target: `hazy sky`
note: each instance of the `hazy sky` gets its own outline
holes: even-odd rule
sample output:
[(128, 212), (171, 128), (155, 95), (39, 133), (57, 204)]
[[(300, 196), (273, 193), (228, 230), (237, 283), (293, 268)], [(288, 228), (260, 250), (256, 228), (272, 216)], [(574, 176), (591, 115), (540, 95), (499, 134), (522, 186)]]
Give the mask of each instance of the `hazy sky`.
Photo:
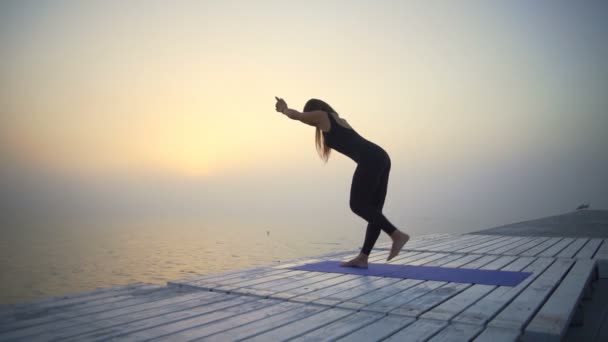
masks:
[(603, 1), (240, 1), (1, 1), (0, 6), (0, 156), (3, 211), (17, 217), (117, 217), (123, 215), (195, 217), (222, 220), (261, 221), (275, 226), (361, 223), (348, 209), (348, 194), (355, 163), (335, 152), (324, 166), (314, 149), (314, 129), (274, 112), (274, 95), (284, 98), (290, 107), (301, 110), (307, 98), (321, 98), (331, 104), (360, 134), (386, 148), (393, 162), (385, 213), (397, 226), (465, 231), (568, 211), (587, 200), (596, 208), (607, 208), (608, 129), (608, 4)]

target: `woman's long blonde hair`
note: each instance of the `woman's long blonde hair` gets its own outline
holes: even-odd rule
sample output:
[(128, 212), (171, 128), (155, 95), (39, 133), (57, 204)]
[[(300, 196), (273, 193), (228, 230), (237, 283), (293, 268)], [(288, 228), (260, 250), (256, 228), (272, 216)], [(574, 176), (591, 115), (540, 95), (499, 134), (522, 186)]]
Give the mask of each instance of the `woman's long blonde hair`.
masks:
[[(331, 148), (325, 144), (324, 138), (321, 129), (317, 127), (315, 134), (315, 143), (317, 151), (321, 159), (326, 163), (330, 157)], [(323, 101), (318, 99), (313, 98), (307, 101), (304, 107), (303, 112), (308, 112), (316, 110), (321, 110), (326, 111), (330, 116), (332, 112), (336, 113), (334, 109), (330, 105)]]

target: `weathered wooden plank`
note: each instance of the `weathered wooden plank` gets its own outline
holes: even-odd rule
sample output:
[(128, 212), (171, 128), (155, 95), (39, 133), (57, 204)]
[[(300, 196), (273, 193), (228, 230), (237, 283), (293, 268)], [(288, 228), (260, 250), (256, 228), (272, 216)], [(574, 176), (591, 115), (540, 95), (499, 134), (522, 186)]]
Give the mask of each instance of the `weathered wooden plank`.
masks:
[(328, 287), (310, 292), (297, 296), (290, 298), (290, 301), (305, 303), (315, 302), (321, 299), (338, 293), (344, 291), (354, 288), (358, 286), (363, 285), (363, 286), (372, 284), (374, 280), (380, 280), (383, 278), (372, 276), (360, 276), (356, 278), (330, 287)]
[(563, 238), (563, 239), (554, 245), (540, 253), (538, 256), (543, 257), (552, 257), (556, 255), (564, 249), (569, 245), (576, 239), (572, 238)]
[(508, 236), (496, 236), (496, 238), (471, 246), (460, 249), (455, 250), (455, 252), (462, 253), (478, 253), (477, 250), (484, 250), (492, 248), (496, 248), (497, 246), (501, 246), (512, 238)]
[(258, 299), (254, 297), (240, 296), (230, 296), (230, 299), (225, 300), (213, 303), (209, 305), (200, 305), (186, 309), (178, 310), (144, 319), (137, 320), (122, 324), (121, 320), (111, 327), (98, 330), (86, 334), (64, 339), (64, 341), (78, 341), (105, 338), (113, 338), (142, 331), (156, 327), (162, 324), (168, 324), (194, 317), (199, 317), (211, 313), (208, 317), (213, 317), (210, 321), (227, 317), (233, 314), (222, 310), (230, 307), (245, 310), (253, 304), (255, 306), (261, 304), (262, 299)]
[(341, 303), (349, 300), (366, 294), (381, 288), (391, 286), (395, 283), (403, 280), (396, 278), (382, 278), (372, 282), (368, 284), (362, 285), (321, 298), (314, 301), (313, 303), (316, 304), (328, 306), (335, 306)]
[(336, 308), (332, 308), (305, 318), (252, 337), (247, 341), (275, 341), (291, 339), (330, 324), (346, 316), (353, 314), (353, 311)]
[[(532, 272), (531, 275), (515, 287), (507, 286), (500, 286), (452, 319), (456, 322), (483, 325), (497, 314), (532, 282), (553, 263), (553, 259), (545, 258), (539, 258), (523, 269), (524, 272)], [(518, 259), (527, 261), (529, 257), (521, 257)], [(517, 272), (517, 268), (509, 269)], [(515, 267), (515, 261), (512, 265)]]
[[(389, 312), (392, 314), (401, 315), (413, 317), (417, 317), (434, 307), (463, 291), (471, 286), (471, 284), (457, 283), (447, 283), (440, 287), (427, 291), (421, 295), (416, 295), (410, 300), (396, 307)], [(425, 282), (430, 284), (430, 281)]]
[(338, 340), (342, 342), (358, 342), (379, 341), (393, 334), (416, 321), (414, 318), (392, 315), (388, 315), (350, 334), (349, 334)]
[(598, 264), (599, 278), (608, 278), (608, 239), (604, 239), (602, 244), (601, 244), (593, 258), (597, 260)]
[(471, 247), (470, 253), (481, 254), (485, 254), (493, 251), (504, 246), (512, 243), (519, 240), (520, 238), (521, 237), (516, 237), (506, 236), (501, 240), (494, 244), (485, 246), (480, 246), (480, 248), (477, 248)]
[[(412, 316), (417, 316), (421, 312), (418, 310), (427, 309), (437, 304), (436, 301), (440, 301), (446, 299), (467, 287), (470, 285), (432, 281), (425, 281), (403, 291), (380, 298), (375, 297), (373, 302), (366, 300), (365, 296), (355, 298), (346, 302), (337, 305), (341, 307), (353, 308), (378, 312), (391, 312), (397, 314)], [(464, 268), (478, 268), (497, 259), (495, 256), (485, 256), (460, 266)], [(416, 301), (417, 298), (425, 295), (432, 291), (436, 291), (434, 293), (423, 300)], [(405, 307), (401, 310), (396, 310), (400, 307)], [(374, 292), (369, 298), (373, 298)]]
[[(399, 279), (391, 278), (376, 280), (368, 285), (363, 285), (336, 293), (319, 299), (311, 300), (311, 303), (316, 303), (316, 304), (333, 306), (348, 300), (365, 294), (375, 290), (383, 286), (388, 286), (401, 280)], [(461, 258), (466, 257), (462, 255), (448, 255), (442, 258), (434, 260), (423, 265), (428, 266), (432, 265), (436, 266), (440, 266), (446, 263), (454, 261), (454, 256)]]
[(477, 335), (484, 328), (477, 325), (464, 324), (460, 323), (451, 323), (430, 339), (429, 342), (456, 342), (469, 341)]
[(499, 256), (491, 255), (485, 255), (472, 261), (466, 264), (461, 266), (463, 268), (478, 268), (483, 266), (499, 258)]
[(467, 288), (458, 294), (449, 299), (448, 299), (425, 312), (420, 316), (421, 318), (443, 320), (449, 321), (453, 317), (484, 296), (497, 286), (476, 284)]
[(342, 318), (330, 324), (314, 330), (298, 337), (291, 341), (302, 342), (333, 341), (381, 319), (381, 318), (386, 316), (378, 313), (364, 312), (357, 312), (353, 314)]
[(550, 297), (534, 317), (525, 329), (523, 336), (523, 340), (528, 341), (561, 341), (571, 321), (575, 311), (582, 297), (584, 291), (589, 285), (593, 273), (597, 267), (596, 261), (588, 259), (579, 259), (574, 265)]
[(471, 235), (470, 237), (465, 239), (459, 240), (446, 244), (439, 246), (433, 246), (432, 251), (440, 252), (443, 251), (448, 252), (454, 249), (460, 249), (476, 245), (476, 244), (480, 243), (497, 238), (497, 236), (485, 235)]
[(496, 254), (501, 255), (506, 252), (513, 249), (518, 247), (525, 243), (529, 242), (531, 238), (527, 237), (514, 237), (511, 241), (511, 243), (503, 245), (503, 246), (493, 249), (487, 252), (489, 254)]
[(577, 238), (567, 247), (563, 249), (560, 253), (558, 253), (556, 257), (572, 258), (589, 240), (588, 238)]
[(403, 329), (394, 334), (384, 341), (396, 342), (397, 341), (425, 341), (429, 338), (437, 333), (442, 329), (448, 325), (448, 323), (444, 321), (438, 321), (432, 320), (420, 319), (415, 322), (409, 325)]
[(37, 310), (32, 310), (28, 312), (22, 312), (11, 317), (11, 319), (3, 319), (2, 324), (0, 328), (0, 332), (3, 332), (16, 329), (22, 329), (28, 327), (47, 323), (57, 319), (57, 316), (63, 314), (69, 315), (71, 310), (83, 310), (81, 309), (95, 310), (99, 307), (113, 303), (121, 303), (122, 301), (148, 295), (153, 293), (162, 292), (164, 288), (158, 285), (147, 285), (135, 288), (130, 290), (130, 292), (121, 291), (120, 294), (113, 292), (117, 295), (111, 296), (105, 296), (85, 297), (92, 299), (89, 301), (80, 301), (83, 297), (67, 300), (71, 304), (61, 305), (54, 305), (50, 302), (43, 305), (48, 307)]
[(478, 255), (473, 254), (469, 255), (465, 255), (460, 258), (449, 262), (443, 265), (443, 267), (452, 267), (457, 268), (476, 260), (482, 258), (482, 255)]
[[(432, 308), (420, 316), (422, 318), (442, 320), (450, 321), (455, 316), (497, 287), (498, 286), (490, 285), (475, 284), (449, 299)], [(512, 265), (514, 257), (506, 256), (500, 258), (493, 262), (482, 267), (482, 269), (493, 270), (501, 269), (510, 270), (507, 265)], [(517, 271), (529, 263), (529, 259), (522, 262), (517, 262)]]
[(109, 291), (95, 291), (79, 296), (75, 296), (63, 299), (58, 299), (46, 301), (41, 301), (31, 305), (26, 305), (12, 308), (6, 312), (0, 325), (0, 331), (4, 331), (6, 325), (10, 326), (13, 322), (36, 318), (48, 314), (55, 313), (67, 310), (73, 307), (77, 307), (97, 305), (100, 301), (119, 300), (127, 296), (152, 292), (161, 290), (164, 287), (154, 284), (139, 283), (134, 286), (122, 286)]
[(30, 331), (32, 334), (27, 334), (14, 335), (20, 338), (27, 336), (29, 341), (36, 341), (63, 340), (69, 337), (74, 337), (95, 331), (104, 328), (108, 328), (125, 324), (130, 322), (158, 316), (167, 313), (195, 307), (203, 305), (207, 305), (233, 298), (232, 296), (220, 293), (206, 292), (197, 292), (178, 297), (170, 298), (102, 312), (93, 314), (76, 315), (65, 320), (55, 322), (48, 324), (37, 326), (35, 331), (31, 331), (27, 328), (24, 332)]
[(520, 334), (521, 334), (519, 330), (502, 328), (492, 327), (486, 327), (479, 336), (474, 339), (474, 342), (513, 342), (518, 341)]
[(467, 242), (468, 241), (473, 241), (477, 240), (481, 238), (480, 236), (472, 235), (458, 235), (451, 239), (444, 241), (428, 245), (421, 248), (417, 248), (417, 250), (431, 251), (435, 252), (439, 249), (450, 246)]
[(475, 239), (471, 239), (471, 240), (453, 244), (436, 249), (436, 251), (449, 252), (455, 252), (470, 247), (474, 247), (489, 241), (494, 241), (501, 238), (500, 236), (496, 236), (488, 235), (484, 236), (482, 235)]
[(577, 258), (585, 258), (589, 259), (593, 257), (603, 240), (598, 238), (593, 238), (595, 239), (590, 239), (578, 252), (574, 257)]
[[(72, 326), (79, 325), (79, 321), (89, 322), (88, 320), (104, 316), (109, 312), (114, 315), (121, 310), (126, 310), (148, 304), (148, 303), (168, 299), (172, 299), (183, 296), (188, 297), (188, 293), (169, 288), (165, 288), (164, 290), (142, 296), (120, 300), (96, 306), (72, 307), (67, 311), (56, 313), (49, 313), (37, 318), (17, 322), (4, 332), (0, 334), (0, 340), (16, 338), (21, 338), (28, 336), (45, 333), (51, 330), (58, 330), (69, 331)], [(198, 292), (199, 297), (203, 294), (213, 294), (209, 292)]]
[(528, 323), (532, 316), (552, 291), (565, 273), (569, 270), (573, 263), (571, 259), (558, 259), (544, 272), (539, 276), (492, 320), (487, 324), (490, 326), (514, 329), (521, 329)]
[(148, 329), (120, 337), (124, 341), (139, 341), (153, 339), (156, 341), (183, 341), (201, 338), (252, 322), (268, 317), (276, 315), (280, 315), (303, 306), (300, 304), (289, 302), (269, 300), (260, 300), (255, 306), (245, 307), (240, 307), (230, 311), (233, 315), (224, 318), (220, 320), (215, 319), (218, 313), (194, 317), (168, 324), (164, 324)]
[(357, 278), (361, 276), (345, 274), (347, 275), (342, 275), (329, 279), (309, 284), (307, 286), (291, 288), (285, 291), (280, 292), (273, 295), (273, 298), (288, 299), (307, 293), (319, 290), (330, 286), (334, 286), (343, 282), (345, 282)]
[(338, 307), (354, 310), (358, 310), (381, 300), (395, 295), (410, 288), (410, 287), (415, 286), (423, 282), (423, 280), (405, 279), (392, 284), (392, 286), (380, 288), (360, 296), (349, 299), (336, 305)]
[(329, 308), (312, 305), (300, 305), (300, 307), (286, 312), (282, 314), (270, 316), (247, 324), (225, 330), (219, 333), (205, 337), (205, 341), (218, 341), (218, 342), (242, 340), (274, 329), (278, 328), (290, 323), (301, 320), (314, 315), (320, 312), (327, 310)]
[[(425, 281), (418, 284), (392, 296), (383, 299), (362, 308), (361, 310), (371, 311), (383, 313), (388, 313), (424, 295), (449, 284), (445, 282), (435, 281)], [(449, 290), (456, 291), (452, 288), (456, 285), (450, 285), (441, 292), (448, 292)], [(464, 287), (462, 285), (456, 288)]]
[(532, 248), (541, 244), (549, 239), (548, 237), (536, 237), (538, 238), (533, 238), (525, 243), (519, 246), (513, 248), (504, 252), (503, 253), (503, 254), (508, 255), (518, 255)]
[(520, 252), (520, 256), (536, 256), (545, 250), (560, 242), (563, 238), (559, 237), (552, 237), (554, 238), (550, 238), (544, 242), (528, 250), (521, 253)]

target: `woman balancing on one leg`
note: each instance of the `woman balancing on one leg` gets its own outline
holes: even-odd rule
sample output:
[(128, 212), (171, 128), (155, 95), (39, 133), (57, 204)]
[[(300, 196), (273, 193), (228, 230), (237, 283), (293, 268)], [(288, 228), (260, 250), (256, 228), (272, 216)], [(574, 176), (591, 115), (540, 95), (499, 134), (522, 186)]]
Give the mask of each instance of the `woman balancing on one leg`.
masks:
[(310, 99), (305, 105), (302, 113), (289, 108), (283, 99), (275, 97), (277, 101), (276, 110), (291, 118), (316, 127), (316, 147), (322, 159), (327, 163), (331, 148), (347, 156), (358, 164), (353, 176), (350, 195), (350, 206), (353, 212), (367, 221), (368, 225), (363, 246), (359, 255), (350, 261), (342, 263), (342, 266), (367, 268), (368, 264), (368, 257), (382, 230), (392, 238), (392, 247), (387, 260), (390, 260), (399, 254), (400, 250), (409, 239), (408, 235), (399, 230), (383, 215), (382, 211), (386, 195), (391, 162), (387, 152), (377, 145), (362, 137), (324, 101), (317, 99)]

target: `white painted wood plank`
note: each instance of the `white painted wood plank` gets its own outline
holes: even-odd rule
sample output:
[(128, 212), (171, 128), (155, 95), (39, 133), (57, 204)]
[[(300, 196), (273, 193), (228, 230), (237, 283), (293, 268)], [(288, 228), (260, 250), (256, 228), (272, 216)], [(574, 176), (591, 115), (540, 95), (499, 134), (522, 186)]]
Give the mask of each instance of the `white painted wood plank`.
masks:
[(467, 241), (460, 243), (454, 244), (437, 249), (437, 251), (450, 252), (454, 252), (459, 251), (463, 249), (471, 247), (475, 247), (486, 242), (494, 241), (501, 238), (500, 236), (485, 235), (487, 236), (481, 236), (478, 238)]
[(121, 324), (120, 320), (116, 324), (109, 328), (97, 330), (88, 334), (81, 335), (63, 340), (64, 341), (79, 341), (104, 338), (113, 338), (142, 331), (156, 327), (162, 324), (168, 324), (190, 318), (209, 314), (207, 319), (210, 321), (227, 317), (233, 315), (228, 312), (222, 310), (229, 308), (245, 308), (251, 303), (258, 304), (263, 300), (252, 297), (242, 296), (231, 296), (231, 299), (221, 301), (208, 305), (200, 305), (183, 310), (173, 311), (141, 320), (130, 321), (129, 323)]
[(507, 236), (495, 236), (495, 238), (478, 244), (460, 249), (454, 250), (454, 252), (463, 253), (477, 253), (476, 250), (483, 250), (492, 248), (496, 248), (496, 246), (500, 246), (511, 238)]
[(499, 256), (491, 255), (485, 255), (472, 261), (466, 264), (461, 266), (463, 268), (474, 269), (479, 268), (489, 263), (494, 261), (499, 258)]
[(564, 238), (558, 237), (553, 237), (544, 242), (539, 245), (521, 253), (520, 252), (520, 256), (536, 256), (545, 250), (552, 247), (552, 246), (556, 244)]
[(462, 258), (451, 261), (441, 266), (446, 267), (452, 267), (457, 268), (472, 262), (483, 257), (482, 255), (476, 255), (473, 254), (469, 255), (464, 255)]
[(70, 308), (80, 306), (89, 306), (96, 305), (101, 302), (117, 298), (119, 299), (136, 294), (143, 294), (161, 290), (164, 286), (153, 284), (140, 283), (135, 286), (122, 286), (109, 291), (96, 291), (80, 296), (75, 296), (63, 299), (44, 301), (31, 305), (16, 307), (6, 312), (7, 317), (4, 317), (0, 326), (0, 331), (4, 329), (3, 327), (6, 323), (10, 323), (16, 320), (25, 320), (31, 318), (36, 318), (43, 314), (56, 313), (67, 310)]
[[(443, 302), (469, 288), (472, 284), (456, 283), (448, 283), (442, 286), (426, 292), (421, 295), (416, 295), (410, 300), (389, 311), (393, 314), (414, 317), (418, 317), (427, 311)], [(430, 284), (430, 281), (425, 282)]]
[[(362, 308), (361, 310), (371, 311), (383, 313), (388, 313), (404, 305), (441, 287), (447, 284), (446, 282), (434, 281), (424, 281), (399, 293), (376, 302)], [(455, 291), (453, 284), (442, 291), (442, 292)], [(457, 288), (463, 287), (461, 286)]]
[(431, 251), (435, 252), (439, 249), (457, 244), (464, 243), (468, 241), (473, 241), (478, 240), (481, 236), (469, 235), (459, 235), (452, 239), (448, 239), (448, 240), (437, 243), (431, 244), (427, 246), (417, 248), (417, 250)]
[(220, 342), (241, 340), (278, 328), (290, 323), (301, 320), (328, 309), (329, 308), (311, 305), (301, 305), (300, 307), (286, 312), (282, 314), (272, 316), (256, 321), (238, 327), (234, 327), (213, 335), (205, 337), (205, 341), (215, 341)]
[(353, 314), (352, 310), (347, 310), (335, 308), (331, 308), (314, 315), (305, 318), (277, 328), (255, 336), (247, 340), (250, 341), (260, 341), (264, 342), (269, 341), (281, 341), (293, 338), (322, 327), (349, 315)]
[(441, 320), (449, 321), (453, 317), (484, 296), (495, 288), (496, 286), (476, 284), (468, 288), (467, 288), (460, 293), (432, 308), (431, 308), (420, 316), (421, 318)]
[[(319, 272), (315, 272), (309, 277), (305, 278), (301, 280), (288, 283), (267, 288), (261, 288), (239, 289), (239, 292), (246, 293), (262, 297), (271, 296), (294, 289), (298, 288), (307, 287), (316, 283), (317, 283), (337, 278), (343, 276), (342, 274), (326, 273)], [(338, 284), (342, 279), (341, 277), (337, 280)]]
[[(24, 321), (18, 321), (6, 331), (0, 334), (0, 340), (12, 338), (23, 338), (26, 336), (41, 334), (56, 330), (69, 331), (72, 326), (79, 325), (79, 322), (87, 323), (92, 319), (105, 315), (109, 312), (115, 312), (141, 306), (151, 302), (160, 301), (188, 295), (188, 293), (180, 293), (176, 290), (166, 288), (162, 291), (133, 298), (126, 298), (117, 302), (112, 302), (91, 307), (73, 307), (68, 311), (57, 313), (49, 313), (37, 318)], [(209, 292), (204, 292), (201, 294), (212, 294)]]
[(593, 273), (597, 266), (595, 260), (585, 259), (579, 259), (571, 269), (547, 301), (542, 307), (525, 329), (523, 336), (523, 341), (561, 341), (565, 334), (584, 292), (585, 288), (588, 287)]
[(358, 310), (364, 307), (389, 297), (395, 296), (397, 294), (423, 282), (423, 280), (407, 279), (402, 280), (392, 284), (388, 287), (383, 287), (360, 296), (349, 299), (336, 305), (338, 307), (354, 310)]
[[(322, 305), (339, 305), (344, 302), (347, 302), (353, 300), (357, 297), (366, 295), (366, 293), (360, 293), (363, 291), (367, 291), (367, 293), (371, 293), (373, 291), (375, 291), (380, 288), (373, 286), (366, 289), (359, 289), (357, 288), (344, 291), (337, 293), (334, 295), (322, 298), (313, 302)], [(459, 266), (463, 264), (472, 260), (470, 256), (455, 254), (452, 255), (448, 255), (443, 258), (434, 260), (430, 262), (422, 265), (427, 266), (431, 265), (437, 266), (441, 266), (447, 263), (454, 263), (454, 256), (464, 260)], [(385, 298), (389, 298), (388, 294)], [(361, 307), (357, 306), (357, 310)], [(377, 294), (378, 293), (373, 293), (372, 295)], [(344, 305), (349, 305), (348, 303)]]
[(35, 312), (29, 312), (24, 316), (20, 315), (11, 320), (2, 320), (2, 324), (0, 330), (2, 332), (45, 324), (55, 322), (59, 317), (70, 316), (73, 310), (86, 310), (95, 311), (107, 304), (120, 303), (124, 301), (160, 292), (163, 292), (163, 287), (157, 285), (151, 286), (147, 285), (136, 289), (132, 289), (130, 293), (124, 292), (119, 295), (108, 297), (98, 298), (89, 302), (76, 302), (71, 305), (63, 306), (55, 306)]
[[(261, 307), (255, 307), (251, 310), (244, 309), (239, 309), (235, 315), (220, 320), (216, 320), (210, 323), (206, 323), (207, 319), (203, 319), (210, 315), (188, 319), (169, 324), (162, 325), (133, 334), (121, 337), (121, 340), (126, 340), (139, 341), (153, 339), (156, 341), (188, 341), (201, 338), (233, 328), (241, 326), (267, 317), (271, 317), (277, 315), (282, 315), (303, 305), (296, 303), (265, 300), (260, 302)], [(208, 318), (213, 320), (213, 317)]]
[(78, 292), (73, 294), (69, 294), (58, 296), (53, 296), (20, 303), (10, 304), (3, 307), (3, 311), (9, 311), (12, 313), (17, 313), (34, 309), (38, 309), (49, 304), (56, 305), (60, 305), (66, 300), (71, 300), (82, 299), (83, 301), (87, 301), (94, 297), (96, 298), (114, 295), (124, 292), (128, 292), (134, 289), (144, 287), (152, 284), (141, 282), (137, 282), (130, 284), (103, 288), (99, 288), (89, 291)]
[(305, 303), (309, 303), (317, 301), (321, 299), (338, 293), (344, 291), (354, 288), (361, 285), (370, 285), (376, 280), (380, 280), (383, 278), (372, 276), (360, 276), (356, 278), (330, 287), (328, 287), (310, 292), (297, 296), (290, 298), (290, 301)]
[(598, 238), (594, 238), (589, 240), (574, 257), (577, 258), (585, 258), (589, 259), (593, 257), (603, 240)]
[[(549, 258), (539, 258), (534, 261), (523, 269), (524, 272), (531, 272), (532, 274), (515, 287), (507, 286), (500, 286), (452, 319), (456, 322), (483, 325), (492, 318), (506, 306), (514, 298), (520, 293), (552, 264), (554, 260)], [(527, 261), (529, 257), (520, 257), (521, 260)], [(514, 267), (517, 261), (511, 264)], [(517, 270), (515, 267), (509, 270)]]
[(347, 274), (343, 275), (329, 279), (317, 282), (301, 287), (290, 288), (289, 290), (284, 291), (274, 294), (272, 298), (287, 299), (301, 295), (307, 293), (319, 290), (328, 287), (336, 285), (350, 280), (355, 279), (360, 276)]
[[(240, 305), (237, 307), (233, 306), (200, 315), (192, 315), (167, 322), (158, 322), (153, 326), (148, 326), (144, 329), (137, 329), (127, 332), (123, 332), (119, 335), (120, 341), (140, 341), (154, 339), (204, 325), (210, 325), (245, 315), (254, 314), (261, 310), (266, 311), (274, 309), (279, 303), (286, 303), (276, 300), (258, 299)], [(173, 340), (180, 340), (179, 336), (178, 338)]]
[(510, 245), (522, 239), (522, 237), (516, 237), (508, 236), (503, 240), (498, 243), (499, 244), (487, 246), (479, 249), (475, 249), (473, 253), (486, 254), (498, 254), (500, 253), (495, 253), (495, 251), (508, 245)]
[(375, 322), (364, 327), (338, 340), (341, 342), (360, 342), (379, 341), (393, 334), (416, 321), (414, 318), (405, 317), (392, 315), (388, 315)]
[(521, 334), (519, 330), (493, 327), (486, 327), (481, 334), (474, 339), (474, 342), (516, 342)]
[(557, 254), (557, 257), (571, 258), (590, 240), (587, 238), (577, 238), (567, 247)]
[(597, 260), (598, 264), (599, 277), (602, 278), (608, 278), (608, 239), (604, 239), (602, 244), (601, 244), (593, 258)]
[(234, 297), (226, 294), (209, 292), (197, 292), (178, 297), (145, 303), (138, 305), (116, 309), (90, 315), (75, 316), (63, 321), (61, 325), (52, 322), (50, 328), (48, 324), (43, 325), (31, 334), (16, 335), (16, 337), (32, 336), (28, 338), (31, 341), (36, 341), (63, 340), (69, 337), (74, 337), (104, 328), (108, 328), (125, 324), (131, 322), (161, 315), (167, 313), (223, 301)]
[[(496, 288), (498, 287), (494, 285), (489, 285), (475, 284), (460, 293), (436, 306), (426, 312), (419, 317), (423, 318), (449, 321), (458, 314)], [(482, 269), (493, 270), (502, 269), (506, 271), (518, 271), (528, 265), (531, 260), (528, 258), (520, 258), (517, 262), (513, 262), (514, 257), (508, 256), (504, 256), (489, 264), (485, 265)]]
[(469, 341), (477, 335), (484, 328), (477, 325), (473, 325), (457, 323), (451, 323), (437, 334), (432, 337), (428, 342), (456, 342)]
[(569, 245), (576, 240), (573, 238), (563, 238), (563, 239), (554, 245), (539, 254), (538, 255), (538, 256), (543, 257), (552, 257), (556, 255), (564, 249)]
[(481, 243), (488, 240), (496, 238), (496, 236), (485, 235), (470, 235), (469, 237), (451, 242), (440, 246), (432, 246), (432, 250), (437, 252), (440, 251), (444, 251), (448, 252), (454, 249), (470, 247), (478, 243)]
[(493, 249), (487, 252), (489, 254), (502, 254), (508, 251), (518, 247), (525, 243), (529, 242), (532, 239), (529, 237), (514, 237), (511, 243), (505, 245), (498, 248)]
[(528, 323), (532, 316), (556, 286), (566, 272), (569, 270), (573, 263), (571, 259), (557, 259), (548, 269), (539, 276), (492, 320), (487, 324), (490, 326), (514, 329), (521, 329)]
[(550, 238), (548, 237), (538, 237), (532, 239), (521, 245), (513, 248), (507, 251), (503, 252), (503, 254), (508, 255), (518, 255), (532, 248), (537, 246), (546, 241)]
[(333, 294), (319, 299), (312, 303), (322, 305), (329, 306), (335, 306), (341, 303), (357, 297), (362, 296), (366, 294), (381, 288), (391, 286), (396, 283), (403, 280), (398, 278), (383, 278), (374, 281), (369, 284), (363, 285)]
[(425, 341), (429, 338), (437, 333), (446, 326), (448, 323), (444, 321), (440, 321), (420, 319), (404, 328), (388, 338), (384, 341), (392, 342), (413, 341)]
[(381, 319), (381, 318), (386, 316), (378, 313), (362, 312), (356, 312), (356, 313), (342, 318), (330, 324), (314, 330), (298, 337), (290, 341), (299, 342), (334, 341), (339, 338), (340, 338)]

